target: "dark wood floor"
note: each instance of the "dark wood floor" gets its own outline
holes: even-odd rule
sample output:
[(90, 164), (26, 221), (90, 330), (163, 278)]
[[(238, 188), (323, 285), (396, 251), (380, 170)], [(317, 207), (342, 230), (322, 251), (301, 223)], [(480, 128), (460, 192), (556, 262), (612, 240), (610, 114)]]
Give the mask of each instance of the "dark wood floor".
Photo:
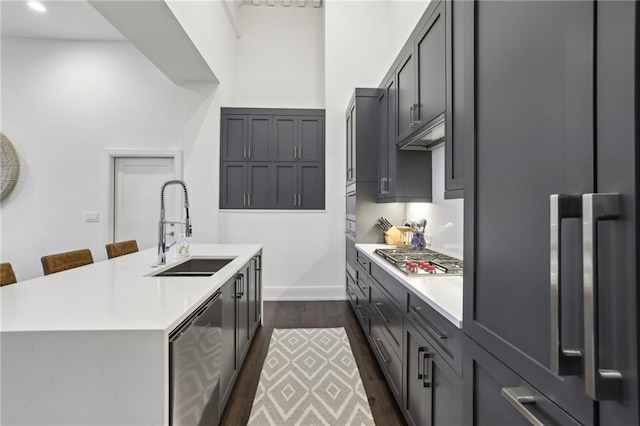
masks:
[(357, 363), (375, 422), (380, 425), (404, 425), (405, 423), (373, 355), (355, 315), (347, 301), (317, 302), (301, 302), (264, 302), (263, 326), (257, 331), (252, 344), (221, 419), (221, 425), (246, 425), (249, 418), (262, 367), (267, 354), (268, 345), (273, 329), (279, 328), (345, 327), (354, 356)]

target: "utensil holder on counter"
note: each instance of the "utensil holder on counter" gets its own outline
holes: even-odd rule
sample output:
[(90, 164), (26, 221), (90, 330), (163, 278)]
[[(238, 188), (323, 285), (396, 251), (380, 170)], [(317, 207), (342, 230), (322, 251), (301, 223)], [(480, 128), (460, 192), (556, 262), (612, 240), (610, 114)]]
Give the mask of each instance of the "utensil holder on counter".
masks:
[(400, 248), (411, 248), (411, 242), (413, 237), (413, 233), (412, 228), (403, 226), (393, 226), (384, 233), (385, 243), (389, 245), (394, 245)]

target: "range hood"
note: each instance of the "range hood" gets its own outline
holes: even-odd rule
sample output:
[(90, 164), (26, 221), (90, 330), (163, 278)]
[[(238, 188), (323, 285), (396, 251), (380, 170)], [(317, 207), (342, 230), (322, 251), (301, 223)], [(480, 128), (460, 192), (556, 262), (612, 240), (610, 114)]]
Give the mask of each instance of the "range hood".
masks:
[(424, 127), (424, 130), (410, 138), (399, 146), (399, 150), (420, 150), (422, 151), (432, 149), (444, 141), (445, 135), (445, 113), (444, 113), (435, 118)]

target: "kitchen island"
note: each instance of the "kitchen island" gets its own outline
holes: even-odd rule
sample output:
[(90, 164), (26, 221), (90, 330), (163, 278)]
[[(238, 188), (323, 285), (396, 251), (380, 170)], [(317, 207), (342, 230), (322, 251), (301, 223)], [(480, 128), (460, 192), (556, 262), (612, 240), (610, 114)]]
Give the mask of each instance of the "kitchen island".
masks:
[[(200, 306), (237, 275), (239, 270), (261, 252), (262, 245), (234, 245), (204, 244), (191, 246), (191, 258), (235, 258), (212, 276), (166, 277), (151, 276), (186, 260), (168, 257), (166, 266), (156, 267), (157, 254), (155, 248), (3, 287), (0, 291), (0, 401), (0, 424), (169, 424), (169, 334)], [(261, 290), (256, 294), (261, 305)]]

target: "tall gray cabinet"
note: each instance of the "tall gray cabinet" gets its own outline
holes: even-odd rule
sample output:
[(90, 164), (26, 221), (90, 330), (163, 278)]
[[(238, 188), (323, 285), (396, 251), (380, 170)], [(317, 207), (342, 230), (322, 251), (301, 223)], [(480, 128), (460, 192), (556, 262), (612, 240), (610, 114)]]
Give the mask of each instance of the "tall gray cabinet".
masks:
[(464, 330), (467, 335), (464, 364), (465, 400), (465, 424), (524, 424), (537, 419), (541, 424), (638, 424), (638, 265), (639, 85), (639, 7), (637, 2), (504, 2), (478, 1), (465, 3), (465, 107), (471, 119), (466, 121), (469, 140), (465, 169), (465, 225)]
[(324, 110), (236, 108), (222, 108), (221, 123), (220, 209), (324, 209), (324, 173), (325, 169), (324, 140)]

